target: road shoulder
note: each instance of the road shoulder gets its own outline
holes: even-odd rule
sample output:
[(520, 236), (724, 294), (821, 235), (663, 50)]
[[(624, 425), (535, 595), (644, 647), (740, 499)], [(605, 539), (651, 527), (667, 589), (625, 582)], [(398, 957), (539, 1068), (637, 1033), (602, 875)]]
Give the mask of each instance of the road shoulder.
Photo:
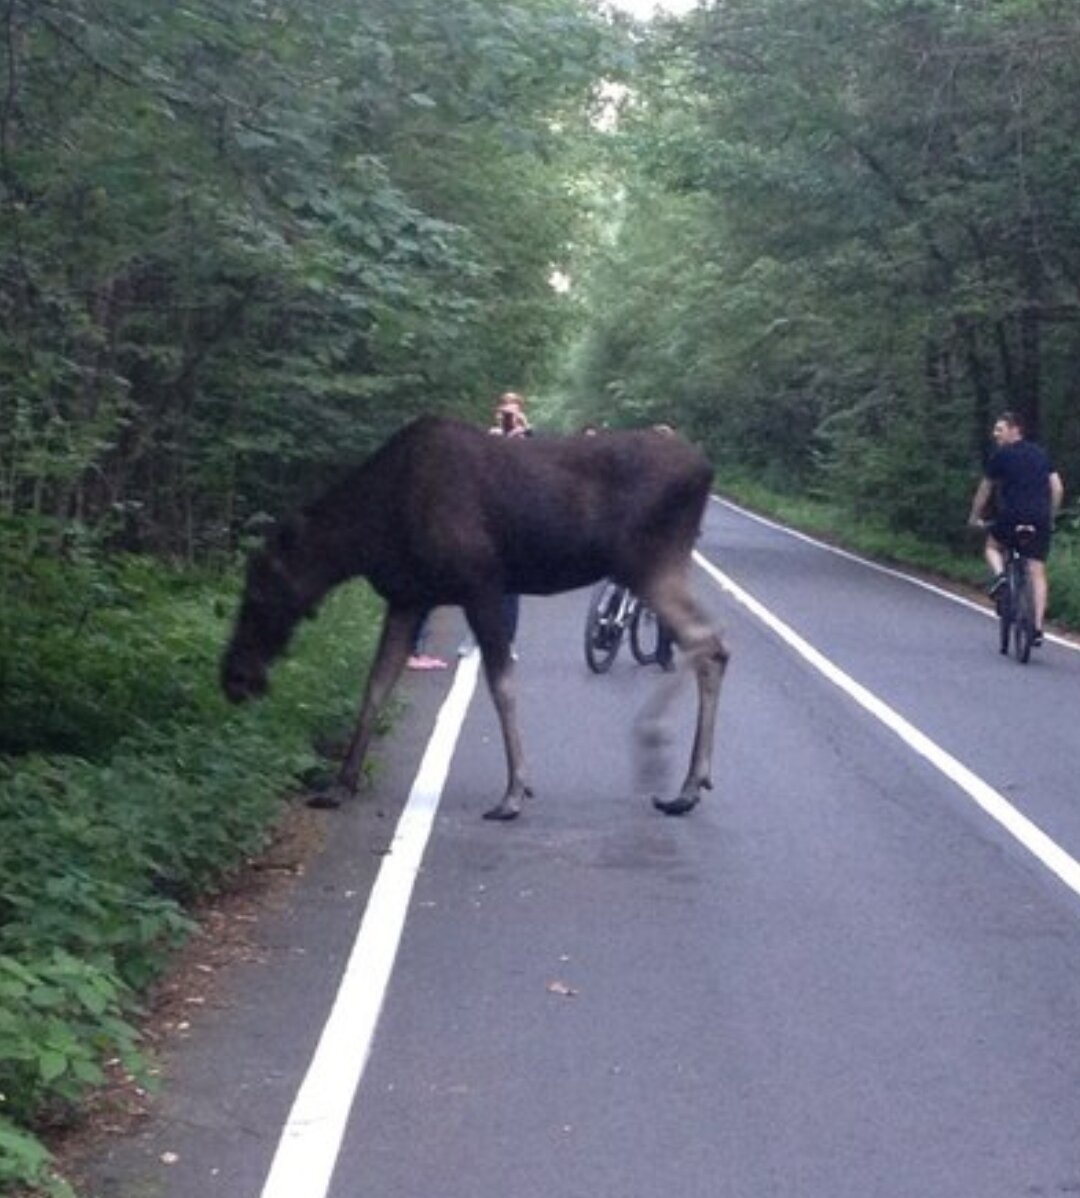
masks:
[(82, 1128), (57, 1146), (61, 1164), (85, 1198), (240, 1198), (259, 1194), (298, 1085), (314, 1049), (360, 921), (438, 711), (454, 676), (453, 670), (407, 675), (398, 693), (405, 699), (391, 733), (376, 749), (374, 777), (355, 802), (337, 811), (312, 811), (299, 802), (291, 804), (270, 849), (227, 892), (198, 912), (200, 928), (155, 992), (146, 1022), (146, 1039), (160, 1069), (160, 1090), (153, 1096), (120, 1084), (98, 1098)]

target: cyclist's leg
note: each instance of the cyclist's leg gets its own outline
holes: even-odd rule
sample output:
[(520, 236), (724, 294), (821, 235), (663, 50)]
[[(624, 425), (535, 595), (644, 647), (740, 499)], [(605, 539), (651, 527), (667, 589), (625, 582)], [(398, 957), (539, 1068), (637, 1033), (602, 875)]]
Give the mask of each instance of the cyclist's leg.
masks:
[(1004, 548), (992, 533), (987, 535), (984, 551), (984, 556), (988, 566), (996, 578), (1004, 571)]
[(1046, 563), (1032, 557), (1028, 562), (1033, 601), (1034, 621), (1036, 630), (1041, 632), (1043, 628), (1048, 598), (1048, 583), (1046, 567)]
[(516, 640), (518, 627), (520, 606), (520, 595), (505, 592), (502, 606), (504, 622), (511, 645)]
[(657, 638), (656, 661), (664, 670), (670, 670), (674, 668), (674, 637), (666, 622), (657, 617)]
[(1025, 555), (1028, 559), (1029, 575), (1032, 590), (1034, 623), (1037, 633), (1042, 634), (1048, 602), (1048, 577), (1046, 563), (1050, 551), (1051, 533), (1047, 526), (1039, 525), (1025, 549)]

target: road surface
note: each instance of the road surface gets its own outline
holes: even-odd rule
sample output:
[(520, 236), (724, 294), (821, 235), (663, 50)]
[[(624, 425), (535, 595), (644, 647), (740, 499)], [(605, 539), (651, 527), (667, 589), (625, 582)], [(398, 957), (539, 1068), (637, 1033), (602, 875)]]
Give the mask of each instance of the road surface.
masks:
[[(589, 675), (580, 649), (587, 593), (524, 602), (520, 648), (521, 717), (537, 795), (514, 825), (480, 820), (500, 791), (504, 759), (484, 688), (469, 697), (468, 672), (409, 676), (410, 707), (388, 745), (375, 794), (328, 818), (332, 837), (287, 906), (259, 927), (269, 961), (239, 967), (172, 1063), (157, 1117), (139, 1136), (116, 1142), (92, 1168), (93, 1192), (108, 1198), (623, 1198), (1003, 1198), (1080, 1193), (1080, 737), (1076, 736), (1080, 651), (1054, 641), (1025, 668), (997, 654), (995, 626), (977, 606), (825, 548), (717, 502), (711, 505), (700, 546), (697, 593), (726, 632), (733, 655), (721, 702), (714, 790), (689, 817), (663, 817), (633, 787), (627, 730), (656, 673), (621, 657), (607, 677)], [(440, 615), (435, 648), (452, 654), (460, 627), (456, 614)]]

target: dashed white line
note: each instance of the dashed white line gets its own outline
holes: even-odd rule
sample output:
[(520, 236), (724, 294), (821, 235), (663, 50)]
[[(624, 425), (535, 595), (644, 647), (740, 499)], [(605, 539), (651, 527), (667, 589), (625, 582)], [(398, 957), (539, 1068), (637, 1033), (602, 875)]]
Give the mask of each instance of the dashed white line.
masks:
[(479, 655), (473, 651), (460, 662), (449, 694), (444, 702), (392, 842), (378, 874), (330, 1014), (285, 1125), (262, 1192), (262, 1198), (324, 1198), (329, 1187), (351, 1109), (368, 1057), (403, 931), (410, 899), (433, 824), (460, 731), (478, 678)]
[(996, 790), (918, 729), (887, 704), (853, 679), (700, 553), (695, 553), (695, 560), (723, 590), (749, 611), (826, 678), (887, 727), (909, 747), (925, 759), (964, 792), (988, 815), (1071, 890), (1080, 897), (1080, 864)]

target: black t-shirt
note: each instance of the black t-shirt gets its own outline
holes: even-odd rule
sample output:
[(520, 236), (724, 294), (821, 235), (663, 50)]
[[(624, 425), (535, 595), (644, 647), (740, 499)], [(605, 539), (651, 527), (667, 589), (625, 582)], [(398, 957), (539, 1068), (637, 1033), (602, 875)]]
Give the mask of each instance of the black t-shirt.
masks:
[(1041, 447), (1032, 442), (1022, 440), (1002, 447), (994, 452), (986, 466), (986, 475), (997, 485), (998, 520), (1048, 525), (1051, 519), (1050, 476), (1053, 470), (1049, 457)]

